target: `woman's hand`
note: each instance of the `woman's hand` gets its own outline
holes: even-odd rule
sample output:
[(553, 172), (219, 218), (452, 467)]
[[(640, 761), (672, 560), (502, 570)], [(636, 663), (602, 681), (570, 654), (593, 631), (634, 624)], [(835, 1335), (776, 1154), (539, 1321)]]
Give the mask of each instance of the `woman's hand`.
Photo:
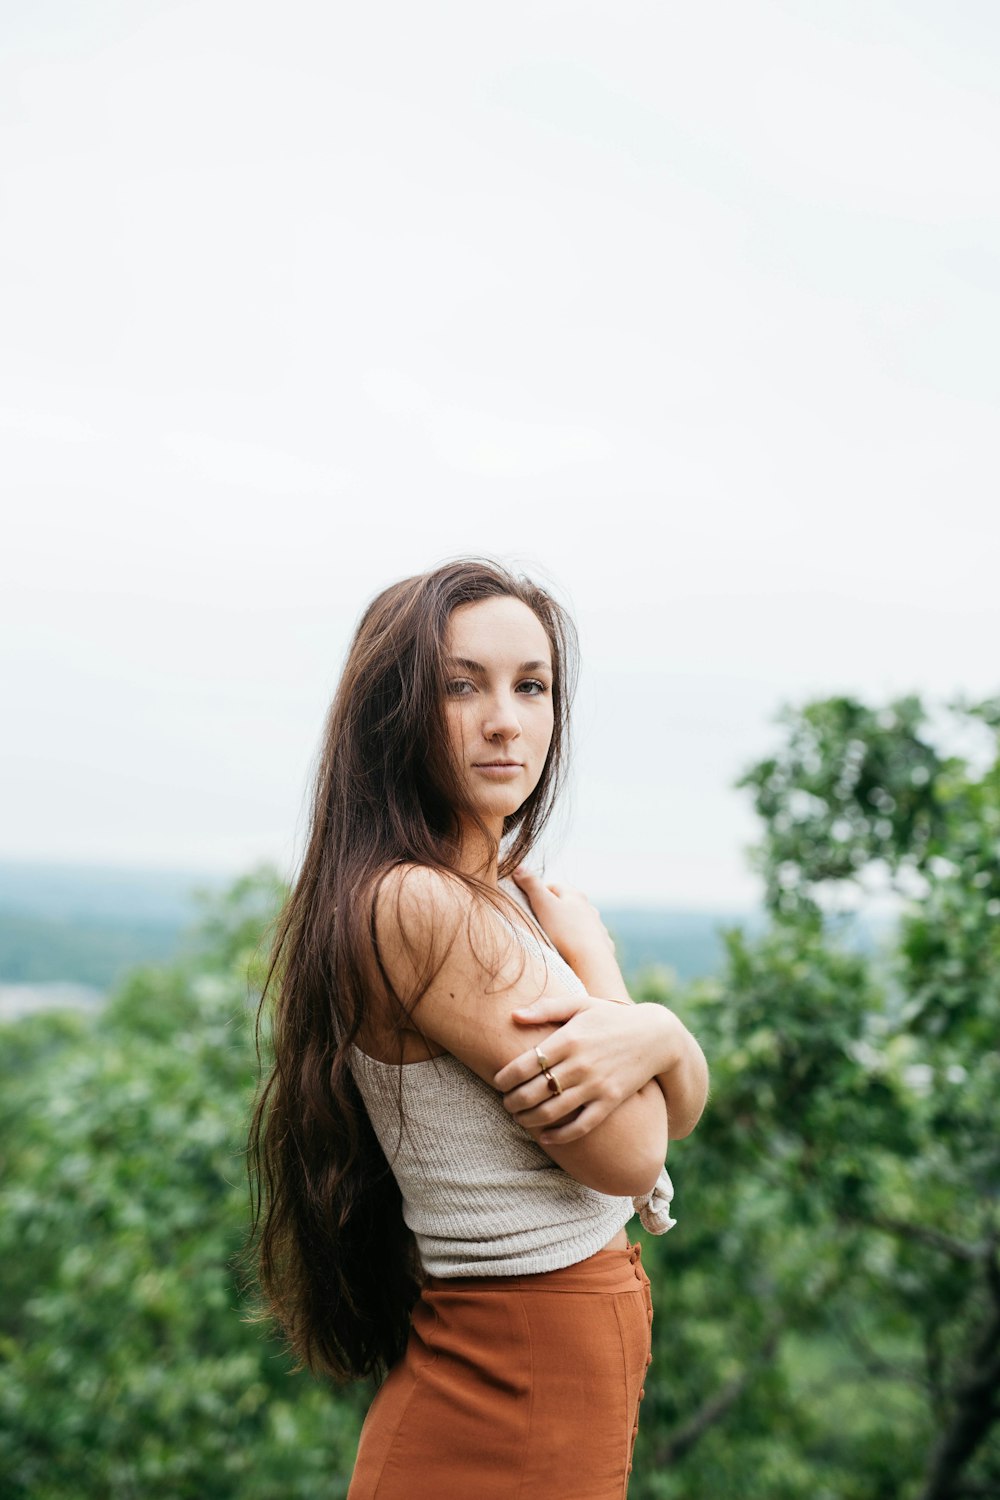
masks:
[(574, 968), (597, 956), (603, 958), (614, 953), (614, 943), (597, 910), (582, 891), (560, 884), (547, 884), (524, 866), (519, 866), (513, 873), (513, 878), (528, 900), (537, 921), (563, 958)]
[(541, 1144), (561, 1145), (580, 1139), (607, 1118), (615, 1109), (676, 1060), (670, 1049), (673, 1027), (682, 1028), (673, 1013), (658, 1004), (627, 1005), (587, 995), (545, 997), (512, 1013), (513, 1019), (524, 1025), (558, 1025), (558, 1030), (540, 1037), (537, 1046), (562, 1090), (553, 1096), (533, 1045), (495, 1074), (493, 1085), (504, 1094), (504, 1104), (523, 1127), (537, 1133)]
[(535, 917), (559, 952), (581, 980), (589, 994), (621, 1002), (632, 1003), (614, 952), (614, 944), (597, 910), (581, 891), (558, 884), (547, 885), (523, 866), (514, 871), (514, 878), (528, 899)]

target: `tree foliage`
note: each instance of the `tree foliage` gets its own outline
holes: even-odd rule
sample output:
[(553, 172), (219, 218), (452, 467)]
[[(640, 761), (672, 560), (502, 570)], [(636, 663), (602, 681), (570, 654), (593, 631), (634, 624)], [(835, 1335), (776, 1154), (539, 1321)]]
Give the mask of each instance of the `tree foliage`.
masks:
[[(679, 1226), (664, 1244), (649, 1246), (661, 1291), (653, 1423), (646, 1422), (636, 1463), (648, 1495), (945, 1500), (1000, 1494), (1000, 1137), (996, 1102), (1000, 1089), (1000, 814), (999, 703), (954, 704), (943, 733), (970, 743), (978, 726), (978, 760), (939, 749), (923, 705), (911, 696), (878, 711), (842, 697), (783, 712), (783, 749), (745, 773), (765, 830), (754, 859), (764, 879), (772, 924), (753, 944), (737, 929), (727, 932), (728, 964), (722, 980), (661, 996), (676, 1004), (703, 1041), (713, 1070), (712, 1104), (694, 1136), (678, 1148)], [(850, 952), (843, 918), (830, 913), (850, 886), (867, 895), (882, 886), (905, 900), (894, 946), (873, 958)]]
[[(940, 723), (912, 696), (878, 709), (837, 697), (783, 712), (781, 749), (741, 778), (762, 820), (755, 862), (763, 878), (771, 922), (759, 936), (727, 928), (725, 972), (689, 985), (647, 975), (643, 996), (674, 1005), (701, 1038), (712, 1068), (712, 1101), (694, 1136), (670, 1149), (679, 1223), (669, 1236), (644, 1244), (655, 1291), (654, 1351), (631, 1489), (633, 1500), (956, 1500), (1000, 1494), (1000, 1137), (996, 1102), (1000, 1091), (1000, 701), (954, 705)], [(256, 1072), (251, 1013), (264, 953), (259, 941), (281, 893), (275, 877), (256, 871), (206, 907), (200, 949), (172, 966), (135, 971), (98, 1018), (37, 1016), (4, 1028), (0, 1068), (0, 1491), (14, 1500), (342, 1497), (370, 1390), (336, 1391), (289, 1371), (289, 1357), (249, 1315), (235, 1262), (248, 1222), (242, 1139)], [(896, 891), (903, 910), (891, 945), (875, 955), (858, 952), (836, 903), (880, 888)]]
[(263, 874), (239, 881), (205, 924), (211, 943), (184, 965), (135, 972), (95, 1023), (39, 1016), (7, 1028), (3, 1046), (0, 1253), (5, 1270), (0, 1308), (0, 1491), (11, 1500), (175, 1497), (268, 1500), (335, 1494), (345, 1489), (367, 1392), (337, 1398), (304, 1376), (289, 1376), (287, 1355), (247, 1319), (236, 1262), (247, 1224), (247, 1189), (241, 1149), (244, 1121), (256, 1074), (246, 974), (260, 961), (254, 946), (278, 896), (274, 880)]

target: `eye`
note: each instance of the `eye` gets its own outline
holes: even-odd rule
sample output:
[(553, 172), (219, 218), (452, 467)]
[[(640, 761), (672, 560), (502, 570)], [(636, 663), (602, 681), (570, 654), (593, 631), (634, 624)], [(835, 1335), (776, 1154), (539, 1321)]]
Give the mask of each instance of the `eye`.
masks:
[(545, 684), (537, 679), (527, 679), (519, 685), (519, 689), (529, 689), (533, 690), (525, 694), (529, 696), (539, 696), (545, 694), (548, 690)]
[(461, 679), (447, 682), (446, 689), (447, 694), (451, 696), (467, 696), (469, 692), (474, 691), (474, 684), (467, 679)]

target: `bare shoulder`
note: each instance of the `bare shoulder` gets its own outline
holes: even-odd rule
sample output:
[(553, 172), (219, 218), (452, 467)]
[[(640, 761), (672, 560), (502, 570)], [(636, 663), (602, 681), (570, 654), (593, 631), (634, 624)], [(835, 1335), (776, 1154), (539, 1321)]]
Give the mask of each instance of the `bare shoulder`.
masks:
[(399, 999), (407, 1009), (421, 996), (431, 1001), (434, 994), (443, 992), (450, 1000), (456, 988), (465, 993), (504, 990), (511, 979), (521, 978), (525, 956), (492, 903), (453, 873), (414, 863), (402, 863), (392, 867), (379, 880), (374, 903), (375, 933), (380, 961)]
[(378, 881), (374, 904), (375, 931), (379, 946), (388, 957), (407, 951), (414, 957), (432, 958), (453, 937), (472, 911), (470, 895), (462, 881), (446, 872), (418, 863), (401, 863), (391, 867)]

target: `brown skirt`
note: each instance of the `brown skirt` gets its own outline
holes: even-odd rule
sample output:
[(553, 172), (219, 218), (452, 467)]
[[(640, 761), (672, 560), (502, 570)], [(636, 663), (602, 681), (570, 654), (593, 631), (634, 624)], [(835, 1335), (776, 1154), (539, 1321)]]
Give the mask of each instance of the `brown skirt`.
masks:
[(644, 1380), (650, 1362), (651, 1289), (636, 1246), (600, 1251), (578, 1264), (546, 1273), (508, 1277), (429, 1278), (414, 1309), (407, 1350), (376, 1395), (363, 1426), (348, 1500), (616, 1500), (626, 1495)]

